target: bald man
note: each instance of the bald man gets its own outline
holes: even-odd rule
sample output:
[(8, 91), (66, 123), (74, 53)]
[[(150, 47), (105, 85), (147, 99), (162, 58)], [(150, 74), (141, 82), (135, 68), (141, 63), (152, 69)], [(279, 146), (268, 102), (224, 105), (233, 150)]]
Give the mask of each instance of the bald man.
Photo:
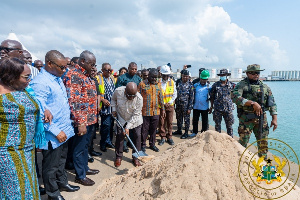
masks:
[[(141, 131), (143, 120), (141, 111), (143, 106), (143, 99), (141, 95), (137, 91), (137, 85), (133, 82), (129, 82), (126, 86), (122, 86), (116, 89), (112, 97), (111, 103), (112, 111), (112, 115), (118, 118), (123, 127), (126, 123), (125, 130), (124, 134), (119, 126), (117, 129), (116, 141), (115, 148), (116, 146), (115, 152), (116, 154), (115, 167), (119, 167), (121, 164), (123, 153), (123, 146), (125, 134), (129, 135), (129, 130), (131, 130), (133, 134), (133, 142), (139, 152), (141, 149)], [(141, 166), (137, 158), (133, 157), (132, 163), (136, 166)], [(133, 149), (133, 153), (135, 152)]]
[(23, 50), (22, 45), (21, 43), (15, 40), (9, 40), (9, 39), (1, 42), (0, 48), (1, 54), (1, 59), (7, 58), (11, 58), (15, 57), (17, 58), (21, 58), (22, 54), (23, 54)]
[[(75, 182), (81, 184), (85, 186), (91, 186), (96, 183), (85, 175), (94, 175), (100, 172), (95, 169), (90, 169), (88, 166), (88, 145), (97, 119), (97, 93), (95, 83), (91, 78), (91, 74), (92, 70), (96, 63), (96, 56), (91, 52), (85, 49), (80, 55), (79, 61), (75, 68), (68, 71), (63, 78), (67, 90), (72, 119), (74, 120), (74, 128), (75, 134), (72, 145), (72, 149), (68, 149), (72, 152), (74, 166), (76, 175), (75, 178)], [(65, 60), (65, 61), (67, 65), (67, 61)]]
[[(27, 51), (25, 49), (24, 51), (21, 43), (15, 40), (5, 40), (1, 42), (0, 50), (1, 54), (1, 59), (9, 58), (13, 58), (14, 57), (22, 60), (27, 64), (31, 71), (32, 76), (32, 80), (39, 72), (39, 71), (31, 65), (32, 59), (31, 54)], [(29, 62), (28, 60), (27, 58), (29, 58)], [(30, 64), (27, 63), (30, 62)], [(26, 59), (24, 58), (27, 57)], [(31, 57), (31, 61), (30, 59)]]

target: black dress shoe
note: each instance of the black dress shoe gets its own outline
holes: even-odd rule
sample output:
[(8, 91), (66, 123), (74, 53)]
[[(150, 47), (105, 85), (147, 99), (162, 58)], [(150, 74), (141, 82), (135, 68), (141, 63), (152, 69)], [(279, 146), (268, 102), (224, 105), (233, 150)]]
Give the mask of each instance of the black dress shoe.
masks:
[(126, 149), (124, 146), (123, 151), (127, 153), (129, 152), (129, 150), (127, 146), (126, 145)]
[(189, 137), (188, 134), (189, 133), (186, 133), (184, 134), (179, 138), (183, 139), (187, 139)]
[(62, 195), (60, 195), (56, 197), (52, 197), (48, 196), (48, 200), (65, 200)]
[(99, 173), (99, 170), (93, 169), (88, 169), (90, 170), (86, 171), (86, 175), (94, 175)]
[(107, 152), (107, 151), (106, 147), (100, 147), (100, 150), (103, 152)]
[(74, 192), (79, 190), (81, 188), (79, 186), (75, 186), (68, 184), (67, 185), (59, 186), (60, 191)]
[(45, 195), (46, 193), (46, 192), (45, 188), (44, 188), (40, 186), (39, 187), (39, 191), (40, 195)]
[(76, 179), (75, 177), (75, 182), (81, 184), (85, 186), (91, 186), (95, 184), (96, 183), (92, 180), (86, 177), (82, 179)]
[(145, 147), (141, 147), (141, 150), (144, 152), (146, 152), (146, 148)]
[(165, 139), (161, 139), (158, 143), (158, 145), (162, 146), (165, 142)]
[(156, 152), (159, 152), (159, 149), (155, 146), (151, 146), (150, 149)]
[(133, 148), (130, 142), (127, 144), (127, 147), (131, 148), (132, 150)]
[(173, 132), (173, 135), (182, 135), (182, 131), (180, 130), (176, 130), (178, 131)]
[(112, 144), (106, 144), (106, 147), (110, 148), (114, 148), (116, 147)]
[(103, 153), (99, 152), (92, 150), (92, 152), (91, 150), (89, 154), (92, 156), (101, 156), (102, 154)]
[(174, 145), (174, 143), (173, 139), (167, 139), (167, 143), (170, 145)]
[(69, 162), (65, 164), (65, 169), (70, 170), (74, 170), (75, 168), (74, 169), (74, 164), (71, 162)]
[(94, 162), (94, 158), (89, 154), (88, 155), (88, 162), (93, 163)]

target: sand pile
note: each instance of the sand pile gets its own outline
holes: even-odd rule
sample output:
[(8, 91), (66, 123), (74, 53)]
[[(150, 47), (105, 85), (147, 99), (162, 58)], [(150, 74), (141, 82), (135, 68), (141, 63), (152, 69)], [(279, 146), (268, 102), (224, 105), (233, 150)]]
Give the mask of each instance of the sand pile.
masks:
[[(90, 199), (185, 199), (202, 199), (206, 200), (215, 199), (233, 199), (237, 200), (242, 199), (259, 199), (252, 196), (243, 186), (239, 178), (238, 167), (240, 158), (244, 149), (238, 142), (225, 134), (221, 134), (214, 131), (208, 131), (192, 139), (178, 144), (160, 156), (153, 159), (141, 167), (129, 170), (128, 174), (120, 176), (116, 176), (103, 182), (94, 193)], [(299, 189), (295, 188), (285, 199), (295, 199), (300, 196)]]

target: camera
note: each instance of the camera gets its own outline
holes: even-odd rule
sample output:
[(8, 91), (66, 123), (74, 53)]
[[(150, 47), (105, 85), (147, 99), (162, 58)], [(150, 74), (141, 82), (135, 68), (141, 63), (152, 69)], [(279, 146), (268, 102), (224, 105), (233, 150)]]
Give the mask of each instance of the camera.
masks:
[(187, 68), (191, 68), (191, 65), (187, 65)]

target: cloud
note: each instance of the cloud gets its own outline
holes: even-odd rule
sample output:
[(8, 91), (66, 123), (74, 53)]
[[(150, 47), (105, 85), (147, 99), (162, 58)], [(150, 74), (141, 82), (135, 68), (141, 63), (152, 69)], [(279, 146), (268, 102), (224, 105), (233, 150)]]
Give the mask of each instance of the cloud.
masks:
[[(0, 9), (3, 16), (12, 16), (6, 19), (1, 18), (0, 39), (4, 40), (10, 29), (14, 31), (27, 48), (42, 60), (46, 52), (52, 49), (57, 49), (69, 57), (78, 56), (82, 50), (89, 49), (96, 55), (98, 66), (105, 62), (110, 62), (115, 70), (123, 66), (128, 66), (129, 62), (134, 61), (143, 66), (153, 67), (171, 62), (173, 69), (180, 68), (185, 64), (191, 64), (193, 73), (197, 72), (199, 67), (216, 68), (245, 68), (248, 64), (257, 63), (268, 70), (276, 69), (288, 64), (289, 60), (284, 50), (280, 49), (278, 41), (272, 40), (266, 36), (256, 36), (232, 22), (227, 12), (221, 7), (211, 5), (229, 0), (217, 0), (213, 1), (203, 0), (196, 1), (192, 0), (183, 1), (179, 0), (168, 0), (164, 1), (148, 0), (130, 1), (115, 0), (103, 2), (87, 0), (83, 3), (82, 1), (60, 1), (54, 0), (50, 2), (20, 1), (6, 1)], [(10, 15), (13, 11), (16, 15)]]

